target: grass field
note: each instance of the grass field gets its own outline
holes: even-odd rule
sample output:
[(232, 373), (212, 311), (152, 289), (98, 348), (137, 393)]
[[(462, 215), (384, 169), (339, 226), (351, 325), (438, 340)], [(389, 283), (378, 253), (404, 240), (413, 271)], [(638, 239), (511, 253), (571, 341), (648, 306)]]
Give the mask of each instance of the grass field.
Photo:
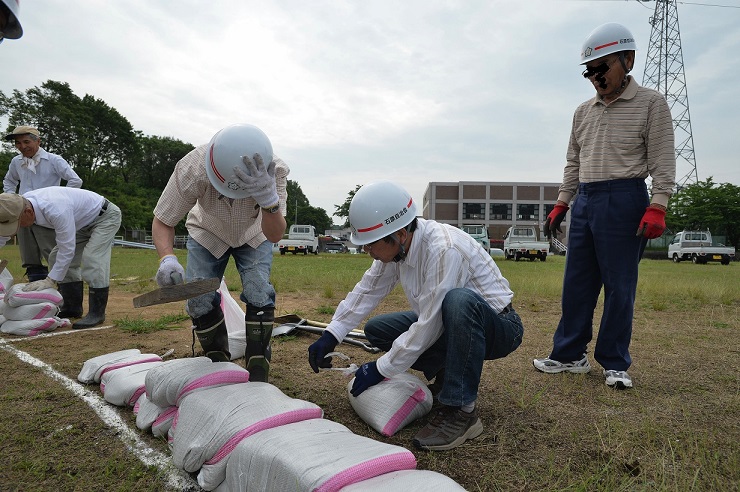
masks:
[[(523, 490), (604, 491), (661, 490), (671, 491), (740, 490), (740, 263), (725, 266), (645, 260), (641, 264), (632, 343), (634, 390), (614, 391), (606, 387), (597, 364), (589, 375), (544, 375), (532, 369), (531, 358), (548, 355), (558, 318), (564, 258), (552, 256), (546, 263), (497, 261), (515, 293), (514, 305), (525, 324), (524, 340), (519, 349), (505, 359), (486, 362), (478, 402), (485, 428), (484, 435), (451, 452), (425, 453), (412, 449), (409, 441), (424, 422), (415, 422), (391, 438), (383, 438), (358, 419), (348, 405), (343, 380), (315, 377), (305, 361), (306, 346), (316, 338), (300, 335), (275, 343), (273, 383), (288, 395), (321, 404), (327, 417), (348, 426), (353, 432), (411, 449), (417, 457), (418, 467), (446, 474), (471, 491)], [(7, 352), (0, 350), (0, 374), (4, 374), (0, 395), (0, 490), (163, 490), (156, 472), (132, 457), (86, 407), (59, 386)], [(366, 255), (275, 256), (272, 280), (278, 293), (278, 313), (296, 312), (307, 318), (328, 322), (335, 307), (371, 262)], [(180, 306), (174, 306), (171, 313), (152, 315), (133, 312), (107, 319), (119, 325), (104, 335), (87, 334), (78, 347), (67, 347), (62, 355), (46, 340), (16, 342), (11, 336), (3, 338), (74, 378), (82, 361), (94, 355), (132, 346), (149, 347), (165, 338), (180, 337), (190, 345), (190, 332)], [(153, 251), (114, 249), (111, 289), (126, 300), (152, 288), (158, 259)], [(380, 310), (386, 312), (407, 307), (403, 293), (397, 289)], [(1, 250), (17, 276), (17, 249), (11, 246)], [(241, 286), (232, 265), (225, 276), (234, 295)], [(346, 349), (361, 364), (370, 354)], [(152, 439), (152, 445), (166, 452), (165, 444)], [(124, 329), (133, 319), (144, 327)]]

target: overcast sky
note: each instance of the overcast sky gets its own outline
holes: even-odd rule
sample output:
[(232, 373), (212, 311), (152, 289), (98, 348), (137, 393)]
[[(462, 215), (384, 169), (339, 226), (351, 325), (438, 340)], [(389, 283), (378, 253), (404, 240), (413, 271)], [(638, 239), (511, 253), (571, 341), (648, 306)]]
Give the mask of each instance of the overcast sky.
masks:
[[(51, 79), (68, 83), (79, 97), (90, 94), (114, 107), (144, 134), (173, 137), (199, 146), (223, 126), (244, 121), (262, 128), (271, 139), (275, 152), (292, 168), (289, 178), (297, 181), (313, 206), (324, 208), (330, 216), (356, 186), (375, 179), (391, 179), (406, 187), (420, 204), (429, 181), (497, 181), (560, 182), (573, 111), (579, 103), (593, 96), (593, 88), (580, 76), (580, 47), (592, 28), (607, 22), (621, 22), (633, 32), (639, 48), (633, 75), (642, 82), (655, 2), (592, 0), (367, 0), (363, 1), (285, 0), (170, 0), (20, 0), (23, 37), (0, 44), (0, 90), (9, 95), (13, 89), (24, 91)], [(678, 11), (697, 167), (700, 181), (713, 175), (715, 182), (740, 185), (740, 97), (740, 0), (718, 0), (701, 4), (679, 1)], [(687, 162), (679, 161), (679, 176), (690, 170)]]

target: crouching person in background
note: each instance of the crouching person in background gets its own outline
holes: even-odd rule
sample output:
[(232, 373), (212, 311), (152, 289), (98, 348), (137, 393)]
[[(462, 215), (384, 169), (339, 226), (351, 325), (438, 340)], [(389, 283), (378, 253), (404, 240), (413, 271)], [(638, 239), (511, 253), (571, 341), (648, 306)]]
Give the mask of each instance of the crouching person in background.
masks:
[(364, 185), (354, 196), (349, 209), (352, 242), (363, 247), (375, 260), (354, 288), (339, 305), (325, 333), (308, 350), (309, 362), (314, 372), (330, 365), (330, 358), (325, 358), (350, 331), (359, 325), (400, 282), (413, 310), (376, 316), (366, 323), (364, 330), (369, 342), (387, 352), (376, 361), (363, 364), (356, 373), (351, 394), (356, 397), (370, 387), (411, 368), (423, 372), (428, 380), (435, 380), (430, 389), (440, 405), (426, 426), (419, 430), (412, 443), (423, 450), (450, 450), (480, 435), (483, 430), (476, 403), (484, 361), (505, 357), (521, 344), (523, 332), (521, 319), (511, 306), (513, 292), (490, 256), (472, 237), (456, 227), (416, 217), (417, 206), (406, 190), (391, 182), (381, 181)]
[[(160, 286), (172, 285), (186, 281), (207, 278), (222, 278), (231, 255), (234, 259), (244, 288), (239, 298), (246, 304), (247, 367), (252, 381), (267, 381), (270, 357), (270, 340), (274, 319), (275, 291), (269, 280), (272, 263), (272, 243), (280, 241), (285, 231), (286, 193), (288, 169), (284, 162), (273, 155), (269, 139), (256, 127), (249, 125), (233, 125), (220, 130), (208, 144), (197, 147), (178, 162), (155, 208), (152, 229), (153, 240), (160, 258), (156, 279)], [(205, 355), (215, 361), (230, 361), (228, 335), (218, 290), (188, 300), (186, 309), (193, 321), (193, 328)], [(186, 213), (188, 236), (186, 269), (182, 268), (173, 252), (175, 226)]]
[(12, 236), (18, 233), (19, 227), (29, 227), (35, 224), (55, 231), (56, 243), (49, 256), (50, 270), (46, 278), (28, 283), (22, 290), (27, 291), (57, 288), (64, 299), (59, 317), (80, 318), (83, 312), (83, 281), (89, 284), (89, 310), (87, 315), (73, 324), (74, 329), (89, 328), (103, 323), (109, 295), (110, 263), (113, 241), (121, 223), (121, 211), (117, 206), (98, 194), (88, 190), (67, 187), (53, 186), (30, 191), (22, 195), (7, 193), (0, 194), (0, 236)]

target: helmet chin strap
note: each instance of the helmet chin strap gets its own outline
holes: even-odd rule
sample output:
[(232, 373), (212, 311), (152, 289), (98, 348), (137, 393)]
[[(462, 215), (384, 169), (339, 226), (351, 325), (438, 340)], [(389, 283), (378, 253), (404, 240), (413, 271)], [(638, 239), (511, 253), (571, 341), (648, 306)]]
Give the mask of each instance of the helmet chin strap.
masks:
[(397, 263), (405, 259), (407, 253), (406, 253), (404, 244), (399, 241), (396, 234), (392, 236), (394, 241), (399, 244), (400, 248), (399, 253), (394, 256), (393, 261)]

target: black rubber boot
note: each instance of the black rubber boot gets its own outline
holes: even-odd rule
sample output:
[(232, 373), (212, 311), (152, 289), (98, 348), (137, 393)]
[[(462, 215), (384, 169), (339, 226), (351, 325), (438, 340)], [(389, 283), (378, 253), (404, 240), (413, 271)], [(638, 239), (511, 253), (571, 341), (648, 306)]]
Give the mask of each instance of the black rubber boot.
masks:
[(109, 291), (109, 287), (103, 288), (89, 288), (89, 310), (87, 316), (86, 316), (73, 324), (73, 329), (84, 329), (93, 327), (103, 323), (105, 320), (105, 311), (107, 306)]
[(26, 269), (26, 274), (29, 282), (45, 279), (48, 275), (48, 268), (43, 265), (28, 265)]
[(247, 337), (246, 352), (245, 356), (246, 360), (246, 369), (250, 372), (249, 381), (268, 382), (271, 356), (271, 349), (270, 342), (272, 333), (274, 318), (274, 306), (258, 308), (247, 304), (247, 312), (245, 317), (245, 321)]
[(219, 306), (208, 313), (198, 318), (193, 318), (194, 325), (193, 330), (199, 341), (205, 355), (214, 362), (226, 362), (230, 361), (228, 334), (223, 312)]
[(63, 301), (58, 317), (63, 318), (80, 318), (83, 313), (83, 293), (84, 287), (82, 281), (77, 281), (58, 284), (58, 290), (62, 297)]

